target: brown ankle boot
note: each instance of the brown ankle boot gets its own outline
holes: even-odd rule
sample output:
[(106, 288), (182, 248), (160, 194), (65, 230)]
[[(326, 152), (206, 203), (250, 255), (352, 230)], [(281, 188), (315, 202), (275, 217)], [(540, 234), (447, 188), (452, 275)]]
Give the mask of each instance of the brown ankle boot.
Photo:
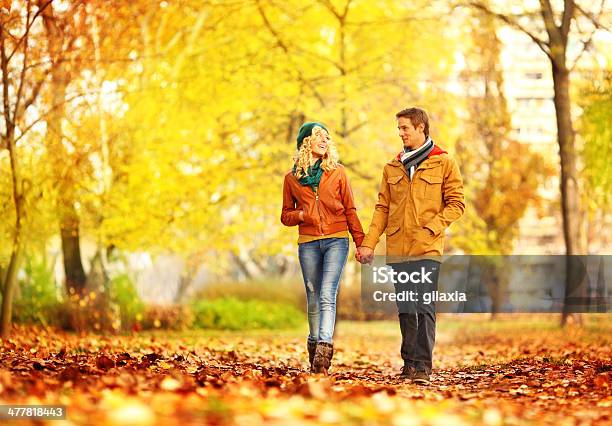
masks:
[(333, 356), (333, 344), (328, 343), (324, 342), (317, 343), (313, 364), (314, 373), (322, 373), (326, 375), (328, 374), (328, 371), (331, 364), (331, 360)]
[(307, 346), (309, 358), (310, 368), (310, 372), (313, 373), (314, 371), (314, 367), (313, 362), (314, 360), (317, 343), (315, 342), (307, 341)]

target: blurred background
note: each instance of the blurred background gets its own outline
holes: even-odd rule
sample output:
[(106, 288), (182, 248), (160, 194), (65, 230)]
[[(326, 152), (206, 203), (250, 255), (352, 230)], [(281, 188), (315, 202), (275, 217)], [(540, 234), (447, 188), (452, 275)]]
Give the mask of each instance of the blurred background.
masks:
[[(327, 124), (348, 174), (366, 232), (376, 200), (383, 165), (401, 149), (394, 113), (408, 106), (419, 106), (429, 111), (432, 139), (457, 159), (465, 181), (467, 214), (448, 230), (447, 254), (610, 254), (612, 247), (609, 162), (612, 137), (612, 7), (604, 1), (556, 2), (325, 0), (129, 1), (0, 1), (1, 38), (0, 249), (0, 280), (2, 284), (2, 334), (6, 333), (11, 322), (56, 325), (67, 329), (118, 332), (157, 328), (214, 328), (235, 330), (299, 326), (305, 319), (303, 285), (297, 259), (297, 228), (282, 227), (280, 217), (283, 175), (292, 167), (296, 133), (303, 121), (316, 120)], [(369, 319), (360, 308), (359, 264), (352, 260), (353, 246), (343, 278), (338, 316), (348, 319)], [(383, 239), (376, 253), (385, 253)]]

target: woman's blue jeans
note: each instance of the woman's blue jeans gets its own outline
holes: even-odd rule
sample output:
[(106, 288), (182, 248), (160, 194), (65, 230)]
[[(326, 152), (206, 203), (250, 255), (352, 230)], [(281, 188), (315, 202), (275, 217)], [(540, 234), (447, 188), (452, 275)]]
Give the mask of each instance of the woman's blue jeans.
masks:
[(332, 343), (336, 316), (336, 301), (341, 275), (347, 260), (349, 248), (349, 238), (330, 238), (304, 243), (298, 245), (298, 254), (306, 291), (309, 329), (308, 342), (323, 342)]

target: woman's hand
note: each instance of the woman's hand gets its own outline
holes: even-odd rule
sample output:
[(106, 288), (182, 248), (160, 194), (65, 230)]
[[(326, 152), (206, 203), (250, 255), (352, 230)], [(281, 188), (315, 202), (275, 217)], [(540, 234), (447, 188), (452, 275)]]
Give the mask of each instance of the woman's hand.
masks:
[(355, 256), (356, 260), (362, 264), (371, 264), (372, 261), (374, 256), (374, 252), (371, 248), (362, 246), (361, 246), (357, 248), (356, 254)]
[(302, 211), (300, 211), (299, 216), (300, 221), (302, 221), (303, 223), (304, 219), (304, 212)]

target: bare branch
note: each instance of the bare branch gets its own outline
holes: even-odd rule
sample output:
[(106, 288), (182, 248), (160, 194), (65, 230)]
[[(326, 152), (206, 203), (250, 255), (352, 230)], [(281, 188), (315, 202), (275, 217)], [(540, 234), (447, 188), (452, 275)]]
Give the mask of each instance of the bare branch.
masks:
[(343, 22), (348, 14), (349, 9), (352, 2), (352, 0), (347, 0), (345, 6), (345, 7), (342, 14)]
[(564, 8), (561, 26), (560, 27), (560, 32), (565, 41), (567, 40), (572, 20), (574, 16), (575, 8), (575, 0), (565, 0), (564, 4)]
[(468, 1), (465, 5), (481, 11), (502, 21), (511, 27), (516, 29), (522, 32), (532, 39), (541, 50), (552, 60), (552, 58), (549, 44), (530, 31), (518, 22), (517, 18), (511, 17), (507, 15), (493, 11), (489, 7), (482, 3), (477, 1)]
[(339, 63), (330, 58), (323, 56), (300, 47), (294, 47), (295, 51), (311, 58), (327, 62), (329, 63), (339, 70), (341, 70), (342, 69)]
[(28, 107), (32, 105), (38, 96), (39, 93), (45, 81), (45, 79), (39, 79), (31, 90), (30, 92), (30, 96), (28, 97), (24, 103), (23, 108), (24, 112)]
[(2, 82), (3, 104), (3, 109), (6, 131), (7, 132), (4, 138), (7, 140), (7, 145), (9, 144), (8, 140), (12, 125), (11, 121), (9, 103), (9, 94), (8, 90), (10, 82), (10, 77), (8, 67), (8, 59), (6, 55), (5, 44), (5, 32), (0, 29), (0, 67), (2, 71)]
[(605, 1), (606, 0), (602, 0), (599, 13), (596, 16), (591, 13), (584, 10), (579, 4), (575, 4), (575, 8), (584, 16), (598, 29), (605, 30), (611, 32), (612, 30), (601, 23), (598, 18), (600, 17), (604, 9)]
[(365, 120), (355, 125), (349, 129), (346, 130), (345, 135), (346, 136), (348, 136), (355, 132), (367, 124), (368, 124), (368, 120)]
[(592, 39), (596, 31), (597, 30), (595, 30), (591, 32), (589, 36), (586, 40), (582, 42), (582, 47), (580, 52), (576, 57), (573, 63), (569, 68), (570, 72), (574, 70), (582, 56), (588, 49), (591, 45)]
[(73, 96), (69, 97), (58, 103), (51, 106), (48, 110), (43, 113), (20, 132), (20, 135), (15, 138), (15, 142), (19, 141), (22, 138), (26, 135), (28, 131), (32, 128), (38, 123), (46, 119), (48, 115), (60, 108), (76, 99), (88, 96), (94, 93), (100, 93), (102, 90), (96, 90), (83, 93), (78, 93)]
[[(581, 6), (575, 3), (574, 4), (575, 9), (588, 19), (595, 27), (590, 33), (586, 40), (582, 40), (582, 46), (580, 52), (576, 57), (573, 62), (573, 64), (569, 68), (571, 72), (575, 69), (584, 53), (592, 46), (592, 40), (597, 30), (602, 30), (611, 31), (601, 24), (598, 19), (602, 14), (604, 10), (606, 0), (601, 0), (599, 8), (599, 12), (596, 14), (589, 13), (585, 11)], [(576, 25), (580, 24), (577, 20)], [(580, 33), (580, 29), (578, 28), (578, 29)]]
[(338, 11), (337, 11), (333, 5), (330, 0), (319, 0), (319, 3), (323, 5), (339, 20), (343, 19), (342, 18), (342, 17)]
[[(16, 118), (19, 111), (19, 106), (23, 93), (23, 89), (26, 78), (26, 74), (28, 57), (29, 49), (28, 50), (29, 33), (27, 30), (23, 37), (24, 48), (23, 55), (23, 63), (22, 68), (20, 74), (20, 79), (18, 89), (16, 93), (16, 96), (12, 122), (16, 122)], [(28, 3), (26, 18), (26, 23), (28, 28), (30, 28), (30, 24), (29, 20), (31, 15), (31, 9)]]
[(540, 0), (542, 18), (547, 32), (549, 37), (549, 46), (551, 47), (556, 44), (566, 44), (563, 42), (567, 39), (562, 38), (560, 31), (555, 22), (551, 4), (550, 5), (550, 0)]
[(299, 80), (311, 89), (313, 93), (319, 102), (321, 106), (325, 106), (325, 101), (319, 93), (315, 86), (309, 81), (305, 77), (302, 71), (299, 67), (295, 65), (291, 57), (290, 52), (288, 47), (281, 38), (278, 33), (271, 24), (267, 17), (259, 0), (257, 0), (257, 7), (260, 15), (266, 27), (274, 37), (276, 41), (277, 46), (288, 56), (288, 60), (291, 62), (298, 74)]
[[(29, 32), (37, 17), (51, 4), (53, 0), (49, 0), (46, 2), (41, 6), (40, 5), (38, 10), (35, 14), (32, 20), (28, 25), (26, 28), (24, 37), (21, 37), (17, 42), (14, 48), (14, 49), (8, 57), (6, 61), (10, 61), (13, 56), (18, 50), (23, 39)], [(29, 5), (28, 3), (28, 7), (29, 9)]]

